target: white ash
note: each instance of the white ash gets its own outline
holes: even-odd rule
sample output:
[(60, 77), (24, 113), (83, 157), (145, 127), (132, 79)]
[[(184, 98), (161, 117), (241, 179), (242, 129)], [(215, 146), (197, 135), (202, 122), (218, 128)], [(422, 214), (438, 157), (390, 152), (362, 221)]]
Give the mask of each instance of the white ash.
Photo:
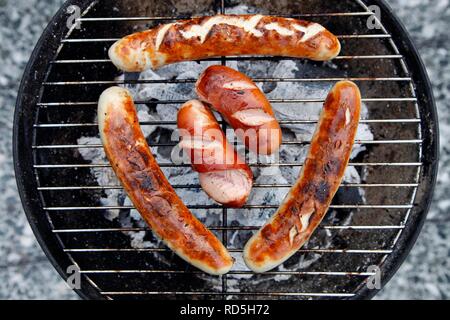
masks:
[[(147, 105), (139, 105), (139, 120), (144, 121), (154, 120), (175, 121), (180, 104), (160, 104), (155, 107), (150, 102), (160, 100), (176, 100), (185, 101), (195, 98), (194, 83), (169, 84), (149, 84), (127, 85), (137, 101), (149, 101)], [(269, 99), (296, 99), (305, 98), (324, 99), (333, 85), (331, 82), (284, 82), (267, 84), (258, 83)], [(250, 62), (229, 62), (227, 65), (255, 77), (294, 78), (303, 66), (299, 63), (289, 59), (277, 62), (254, 61)], [(140, 74), (140, 79), (152, 80), (175, 79), (197, 79), (206, 68), (216, 62), (185, 62), (166, 66), (156, 71), (149, 70)], [(317, 120), (323, 103), (275, 103), (273, 107), (279, 120)], [(301, 167), (273, 167), (254, 170), (255, 184), (293, 184), (297, 178)], [(275, 209), (229, 209), (227, 224), (233, 226), (261, 226), (274, 213)], [(266, 204), (279, 205), (290, 188), (253, 188), (248, 204)], [(146, 225), (136, 210), (125, 211), (111, 210), (105, 215), (106, 219), (118, 221), (122, 227), (145, 227)], [(315, 124), (283, 125), (283, 138), (301, 141), (309, 141), (315, 130)], [(163, 168), (164, 172), (172, 184), (198, 184), (198, 175), (189, 168)], [(309, 145), (285, 145), (281, 148), (279, 158), (282, 163), (303, 163)], [(185, 203), (192, 205), (209, 205), (214, 203), (202, 190), (186, 189), (177, 189), (177, 193)], [(144, 239), (146, 232), (125, 232), (130, 238), (130, 246), (134, 248), (154, 248), (162, 246), (161, 241)], [(193, 211), (195, 215), (207, 225), (218, 226), (222, 224), (222, 210), (213, 209)], [(105, 195), (101, 200), (102, 205), (132, 205), (122, 190), (105, 190)], [(119, 185), (111, 169), (93, 168), (92, 172), (99, 185)], [(230, 248), (242, 248), (252, 233), (249, 231), (228, 232), (228, 244)], [(80, 149), (83, 158), (92, 163), (108, 163), (102, 149)], [(320, 258), (320, 254), (301, 255), (295, 265), (289, 264), (289, 270), (305, 269)], [(175, 125), (142, 125), (142, 130), (146, 136), (157, 133), (159, 129), (165, 129), (165, 134), (174, 132)], [(359, 174), (354, 167), (348, 167), (344, 179), (345, 183), (361, 183)], [(163, 147), (152, 148), (158, 161), (165, 163), (171, 162), (170, 155)], [(368, 125), (360, 124), (356, 139), (373, 140), (373, 136)], [(230, 275), (228, 279), (229, 289), (239, 291), (239, 281), (253, 275)], [(248, 270), (244, 263), (240, 254), (234, 254), (236, 262), (232, 270)], [(97, 137), (81, 137), (78, 144), (99, 144), (101, 140)], [(330, 247), (331, 239), (325, 231), (320, 240), (320, 248), (325, 249)], [(254, 9), (239, 5), (228, 13), (252, 13)], [(365, 150), (364, 146), (356, 145), (352, 154), (352, 159)], [(290, 276), (273, 276), (273, 281), (285, 281)], [(368, 113), (367, 107), (363, 103), (361, 118), (367, 117)], [(350, 214), (345, 221), (339, 220), (339, 224), (349, 224), (351, 219)], [(331, 62), (324, 64), (324, 68), (335, 68)], [(271, 162), (272, 158), (260, 158), (260, 162)], [(363, 190), (359, 189), (360, 197), (364, 200)], [(170, 267), (171, 261), (164, 261)], [(155, 257), (162, 259), (156, 252)], [(199, 275), (202, 279), (207, 275)], [(285, 270), (282, 265), (279, 270)], [(334, 216), (333, 210), (329, 215)]]

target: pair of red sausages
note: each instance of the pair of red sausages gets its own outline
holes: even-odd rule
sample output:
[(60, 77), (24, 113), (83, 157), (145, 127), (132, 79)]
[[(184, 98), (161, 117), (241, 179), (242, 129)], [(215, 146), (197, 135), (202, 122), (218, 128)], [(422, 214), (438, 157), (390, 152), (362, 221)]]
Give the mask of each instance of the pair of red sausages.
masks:
[[(136, 112), (131, 95), (126, 89), (114, 87), (105, 91), (100, 98), (98, 110), (100, 132), (106, 153), (114, 170), (131, 200), (153, 231), (179, 256), (205, 272), (217, 275), (227, 273), (233, 265), (233, 260), (221, 242), (194, 217), (177, 195), (165, 177), (154, 158), (139, 126)], [(251, 16), (215, 16), (176, 22), (124, 38), (110, 48), (111, 60), (121, 69), (127, 71), (141, 71), (147, 68), (156, 68), (165, 64), (214, 56), (229, 55), (275, 55), (310, 58), (316, 60), (330, 60), (339, 53), (340, 47), (336, 37), (319, 25), (292, 19), (255, 15)], [(257, 272), (268, 271), (288, 259), (306, 242), (322, 220), (340, 184), (350, 157), (359, 120), (361, 100), (359, 89), (353, 82), (344, 81), (336, 84), (327, 98), (304, 165), (298, 180), (292, 188), (276, 213), (261, 230), (250, 239), (244, 250), (244, 259), (249, 268)], [(232, 126), (239, 129), (258, 126), (277, 127), (274, 121), (266, 121), (273, 115), (257, 92), (257, 88), (249, 87), (247, 79), (229, 80), (230, 73), (206, 72), (197, 85), (199, 97), (218, 109)], [(230, 170), (237, 174), (250, 176), (251, 172), (242, 164), (234, 150), (224, 138), (220, 144), (207, 133), (196, 136), (191, 125), (196, 123), (187, 118), (192, 115), (207, 128), (220, 129), (212, 114), (201, 102), (188, 102), (180, 111), (181, 127), (188, 129), (184, 139), (186, 146), (192, 146), (190, 155), (199, 157), (200, 163), (193, 163), (194, 167), (202, 175), (218, 169)], [(231, 104), (232, 98), (240, 96), (245, 86), (244, 94), (253, 106)], [(215, 151), (230, 157), (230, 162), (221, 167), (215, 160)], [(203, 163), (205, 150), (211, 163)], [(210, 180), (208, 187), (214, 190), (214, 185)]]
[[(180, 144), (184, 150), (188, 152), (195, 171), (199, 172), (200, 184), (207, 194), (216, 201), (230, 207), (240, 207), (245, 204), (250, 193), (253, 181), (253, 175), (251, 169), (238, 155), (233, 146), (228, 141), (211, 111), (201, 102), (197, 100), (192, 100), (183, 105), (178, 114), (178, 126), (182, 140)], [(248, 77), (237, 71), (224, 66), (210, 66), (202, 75), (196, 85), (196, 90), (201, 100), (212, 106), (234, 129), (236, 134), (250, 150), (262, 154), (271, 154), (279, 149), (281, 142), (281, 129), (276, 119), (270, 103), (256, 85)]]

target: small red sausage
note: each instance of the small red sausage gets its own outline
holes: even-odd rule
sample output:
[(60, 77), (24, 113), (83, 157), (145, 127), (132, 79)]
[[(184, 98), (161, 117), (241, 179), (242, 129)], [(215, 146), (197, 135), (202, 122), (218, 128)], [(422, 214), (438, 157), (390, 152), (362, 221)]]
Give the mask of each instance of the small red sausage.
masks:
[(224, 118), (234, 129), (236, 134), (245, 144), (247, 148), (256, 153), (267, 155), (274, 153), (279, 149), (281, 143), (282, 135), (281, 129), (270, 104), (265, 96), (252, 80), (243, 74), (226, 66), (215, 65), (207, 68), (201, 76), (196, 85), (196, 90), (199, 97), (204, 101), (210, 104), (215, 110), (221, 114)]
[(128, 90), (118, 87), (113, 87), (104, 91), (100, 98), (98, 106), (99, 129), (106, 154), (114, 171), (134, 205), (155, 234), (164, 241), (166, 245), (182, 258), (204, 272), (216, 275), (227, 273), (233, 265), (233, 259), (220, 241), (197, 219), (192, 214), (177, 195), (158, 165), (152, 154), (144, 136), (140, 128), (133, 100)]
[(247, 164), (239, 157), (233, 145), (228, 142), (224, 133), (211, 111), (201, 102), (197, 100), (191, 100), (184, 104), (179, 111), (178, 116), (178, 126), (182, 140), (180, 144), (183, 149), (187, 151), (191, 161), (193, 169), (199, 173), (199, 177), (200, 183), (205, 192), (213, 199), (218, 202), (230, 207), (242, 207), (247, 200), (251, 190), (253, 179), (253, 175), (251, 170)]
[(317, 130), (311, 142), (310, 148), (298, 180), (291, 189), (275, 215), (249, 240), (244, 249), (244, 259), (248, 267), (256, 272), (265, 272), (271, 270), (285, 261), (301, 248), (321, 222), (325, 215), (334, 196), (340, 185), (350, 157), (360, 117), (361, 96), (358, 88), (353, 82), (343, 81), (336, 84), (326, 99)]

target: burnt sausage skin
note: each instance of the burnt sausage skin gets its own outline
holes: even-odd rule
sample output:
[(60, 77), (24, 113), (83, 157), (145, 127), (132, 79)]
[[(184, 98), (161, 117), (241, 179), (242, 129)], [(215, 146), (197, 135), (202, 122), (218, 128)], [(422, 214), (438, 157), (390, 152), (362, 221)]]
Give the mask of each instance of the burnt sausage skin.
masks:
[(252, 171), (245, 162), (237, 153), (233, 145), (229, 143), (219, 124), (211, 111), (201, 102), (197, 100), (192, 100), (187, 102), (180, 108), (177, 121), (181, 139), (180, 146), (188, 153), (193, 169), (199, 173), (200, 184), (204, 190), (211, 198), (220, 203), (230, 207), (242, 207), (247, 200), (252, 187), (253, 177)]
[(105, 151), (114, 171), (119, 179), (132, 202), (156, 235), (164, 241), (166, 245), (183, 259), (206, 273), (217, 275), (228, 273), (233, 264), (233, 260), (226, 249), (218, 239), (198, 220), (193, 215), (178, 197), (154, 158), (139, 125), (136, 110), (130, 93), (125, 88), (113, 87), (104, 91), (100, 98), (98, 106), (99, 129)]
[(200, 99), (211, 105), (215, 110), (221, 114), (224, 118), (234, 129), (237, 137), (239, 137), (249, 149), (256, 153), (267, 155), (274, 153), (279, 149), (282, 138), (282, 134), (280, 126), (269, 102), (263, 93), (250, 78), (240, 72), (225, 66), (215, 65), (207, 68), (199, 79), (196, 85), (196, 91)]
[(258, 273), (268, 271), (283, 263), (302, 247), (322, 221), (341, 182), (350, 157), (359, 121), (361, 100), (359, 88), (353, 83), (348, 81), (337, 82), (329, 94), (325, 102), (316, 131), (312, 139), (309, 151), (297, 182), (291, 189), (278, 210), (272, 218), (249, 240), (244, 249), (244, 261), (250, 269)]
[(130, 35), (116, 42), (109, 50), (109, 55), (112, 61), (119, 69), (129, 72), (140, 72), (150, 68), (155, 69), (168, 64), (184, 61), (190, 61), (221, 56), (240, 56), (245, 55), (278, 56), (305, 58), (320, 61), (331, 60), (340, 53), (340, 44), (336, 36), (319, 24), (295, 19), (260, 15), (217, 15), (178, 21), (161, 25), (149, 30)]

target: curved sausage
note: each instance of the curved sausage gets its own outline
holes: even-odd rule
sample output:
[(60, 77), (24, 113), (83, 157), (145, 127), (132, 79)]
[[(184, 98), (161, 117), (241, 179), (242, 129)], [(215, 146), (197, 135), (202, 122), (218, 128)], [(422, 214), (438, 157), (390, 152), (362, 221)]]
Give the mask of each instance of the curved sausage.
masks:
[(265, 272), (274, 268), (285, 261), (301, 248), (321, 222), (340, 184), (350, 157), (359, 121), (361, 99), (358, 87), (352, 82), (344, 81), (336, 84), (327, 97), (317, 128), (312, 140), (310, 148), (298, 180), (291, 189), (275, 215), (249, 240), (244, 249), (244, 259), (248, 267), (256, 272)]
[(245, 143), (246, 147), (256, 153), (267, 155), (274, 153), (279, 149), (282, 138), (282, 133), (278, 122), (270, 104), (265, 96), (252, 80), (245, 75), (235, 70), (225, 66), (215, 65), (207, 68), (199, 79), (196, 85), (196, 91), (200, 99), (210, 104), (215, 110), (221, 114), (224, 118), (235, 130), (237, 136)]
[(155, 160), (139, 126), (137, 115), (131, 95), (125, 88), (113, 87), (103, 92), (100, 98), (98, 106), (99, 129), (106, 154), (116, 174), (134, 205), (151, 228), (166, 244), (170, 248), (183, 259), (207, 273), (217, 275), (227, 273), (233, 265), (233, 259), (222, 244), (200, 221), (196, 219), (176, 194)]
[(252, 55), (284, 56), (309, 59), (321, 61), (331, 60), (340, 53), (340, 44), (337, 38), (322, 26), (315, 23), (287, 18), (259, 15), (217, 15), (178, 21), (173, 23), (165, 24), (146, 31), (133, 34), (126, 37), (113, 44), (109, 51), (109, 55), (112, 61), (119, 69), (130, 72), (139, 72), (151, 68), (156, 69), (165, 65), (178, 62), (204, 59), (210, 57)]
[(211, 111), (201, 102), (197, 100), (191, 100), (184, 104), (179, 111), (178, 116), (178, 126), (181, 138), (180, 146), (187, 151), (191, 161), (193, 169), (199, 173), (199, 178), (201, 186), (210, 197), (216, 201), (230, 207), (242, 207), (247, 200), (252, 187), (253, 177), (252, 171), (246, 163), (238, 155), (233, 145), (228, 142), (224, 133)]

